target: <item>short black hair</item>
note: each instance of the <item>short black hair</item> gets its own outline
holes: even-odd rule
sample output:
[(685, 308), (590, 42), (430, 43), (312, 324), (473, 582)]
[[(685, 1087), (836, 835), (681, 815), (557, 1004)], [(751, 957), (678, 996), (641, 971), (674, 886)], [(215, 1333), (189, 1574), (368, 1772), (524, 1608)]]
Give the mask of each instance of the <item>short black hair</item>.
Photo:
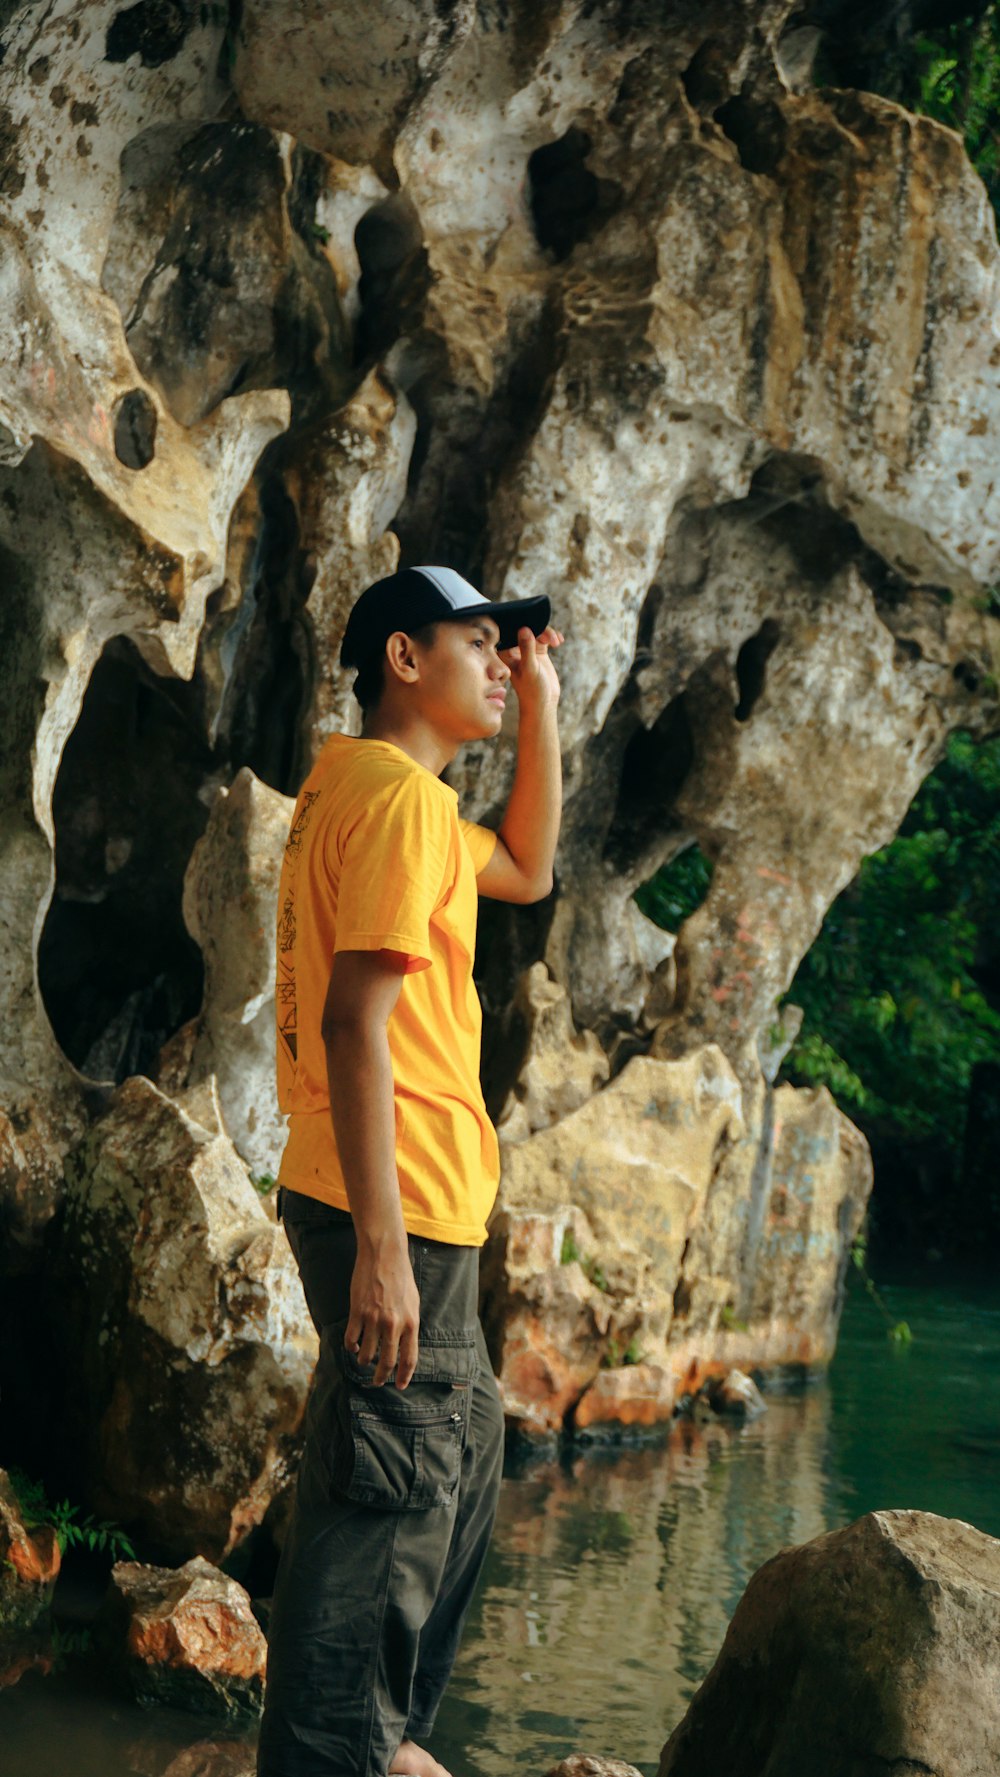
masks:
[[(385, 648), (371, 656), (359, 669), (352, 689), (364, 715), (375, 709), (380, 701), (385, 687)], [(408, 632), (410, 639), (426, 647), (433, 645), (439, 621), (435, 621)]]

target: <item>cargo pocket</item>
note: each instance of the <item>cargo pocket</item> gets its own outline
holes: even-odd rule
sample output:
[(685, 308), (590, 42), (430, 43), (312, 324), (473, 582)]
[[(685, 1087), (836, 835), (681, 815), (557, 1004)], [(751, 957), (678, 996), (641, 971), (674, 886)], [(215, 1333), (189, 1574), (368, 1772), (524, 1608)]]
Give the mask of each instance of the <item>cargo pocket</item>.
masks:
[(401, 1391), (391, 1381), (379, 1387), (374, 1386), (375, 1363), (363, 1365), (343, 1347), (344, 1320), (322, 1334), (333, 1345), (346, 1386), (345, 1413), (335, 1430), (330, 1475), (339, 1492), (356, 1502), (392, 1511), (421, 1510), (449, 1505), (456, 1491), (468, 1432), (471, 1391), (478, 1369), (475, 1328), (455, 1333), (421, 1328), (417, 1369), (408, 1387)]

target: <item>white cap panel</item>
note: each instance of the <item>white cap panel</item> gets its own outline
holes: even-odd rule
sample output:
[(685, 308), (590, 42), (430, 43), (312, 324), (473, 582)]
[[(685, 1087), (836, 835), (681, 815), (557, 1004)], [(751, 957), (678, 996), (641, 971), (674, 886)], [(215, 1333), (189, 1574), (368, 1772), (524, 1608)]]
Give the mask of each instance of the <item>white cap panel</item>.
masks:
[(429, 580), (447, 601), (453, 610), (463, 610), (477, 604), (486, 604), (490, 602), (456, 571), (450, 568), (433, 566), (420, 566), (414, 570)]

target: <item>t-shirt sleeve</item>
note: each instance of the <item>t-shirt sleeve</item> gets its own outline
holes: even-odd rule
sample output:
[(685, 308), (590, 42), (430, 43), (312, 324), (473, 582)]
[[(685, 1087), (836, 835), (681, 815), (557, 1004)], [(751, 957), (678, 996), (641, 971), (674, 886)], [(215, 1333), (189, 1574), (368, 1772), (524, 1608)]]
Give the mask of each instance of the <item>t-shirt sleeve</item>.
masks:
[(406, 973), (431, 965), (430, 921), (447, 888), (448, 876), (454, 868), (454, 817), (436, 785), (413, 774), (374, 798), (346, 835), (339, 836), (342, 847), (334, 952), (389, 950), (405, 958)]
[(481, 874), (490, 860), (496, 847), (498, 835), (495, 831), (467, 821), (459, 817), (459, 824), (462, 835), (471, 855), (477, 877)]

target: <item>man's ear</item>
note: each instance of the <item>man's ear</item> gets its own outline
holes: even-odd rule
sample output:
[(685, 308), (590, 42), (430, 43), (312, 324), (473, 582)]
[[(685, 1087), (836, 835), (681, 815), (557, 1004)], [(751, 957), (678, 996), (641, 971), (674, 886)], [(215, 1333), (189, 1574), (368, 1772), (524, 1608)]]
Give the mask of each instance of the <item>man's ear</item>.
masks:
[(385, 647), (385, 656), (388, 670), (399, 682), (408, 684), (416, 682), (419, 677), (419, 664), (416, 649), (410, 637), (404, 631), (395, 631), (388, 637)]

